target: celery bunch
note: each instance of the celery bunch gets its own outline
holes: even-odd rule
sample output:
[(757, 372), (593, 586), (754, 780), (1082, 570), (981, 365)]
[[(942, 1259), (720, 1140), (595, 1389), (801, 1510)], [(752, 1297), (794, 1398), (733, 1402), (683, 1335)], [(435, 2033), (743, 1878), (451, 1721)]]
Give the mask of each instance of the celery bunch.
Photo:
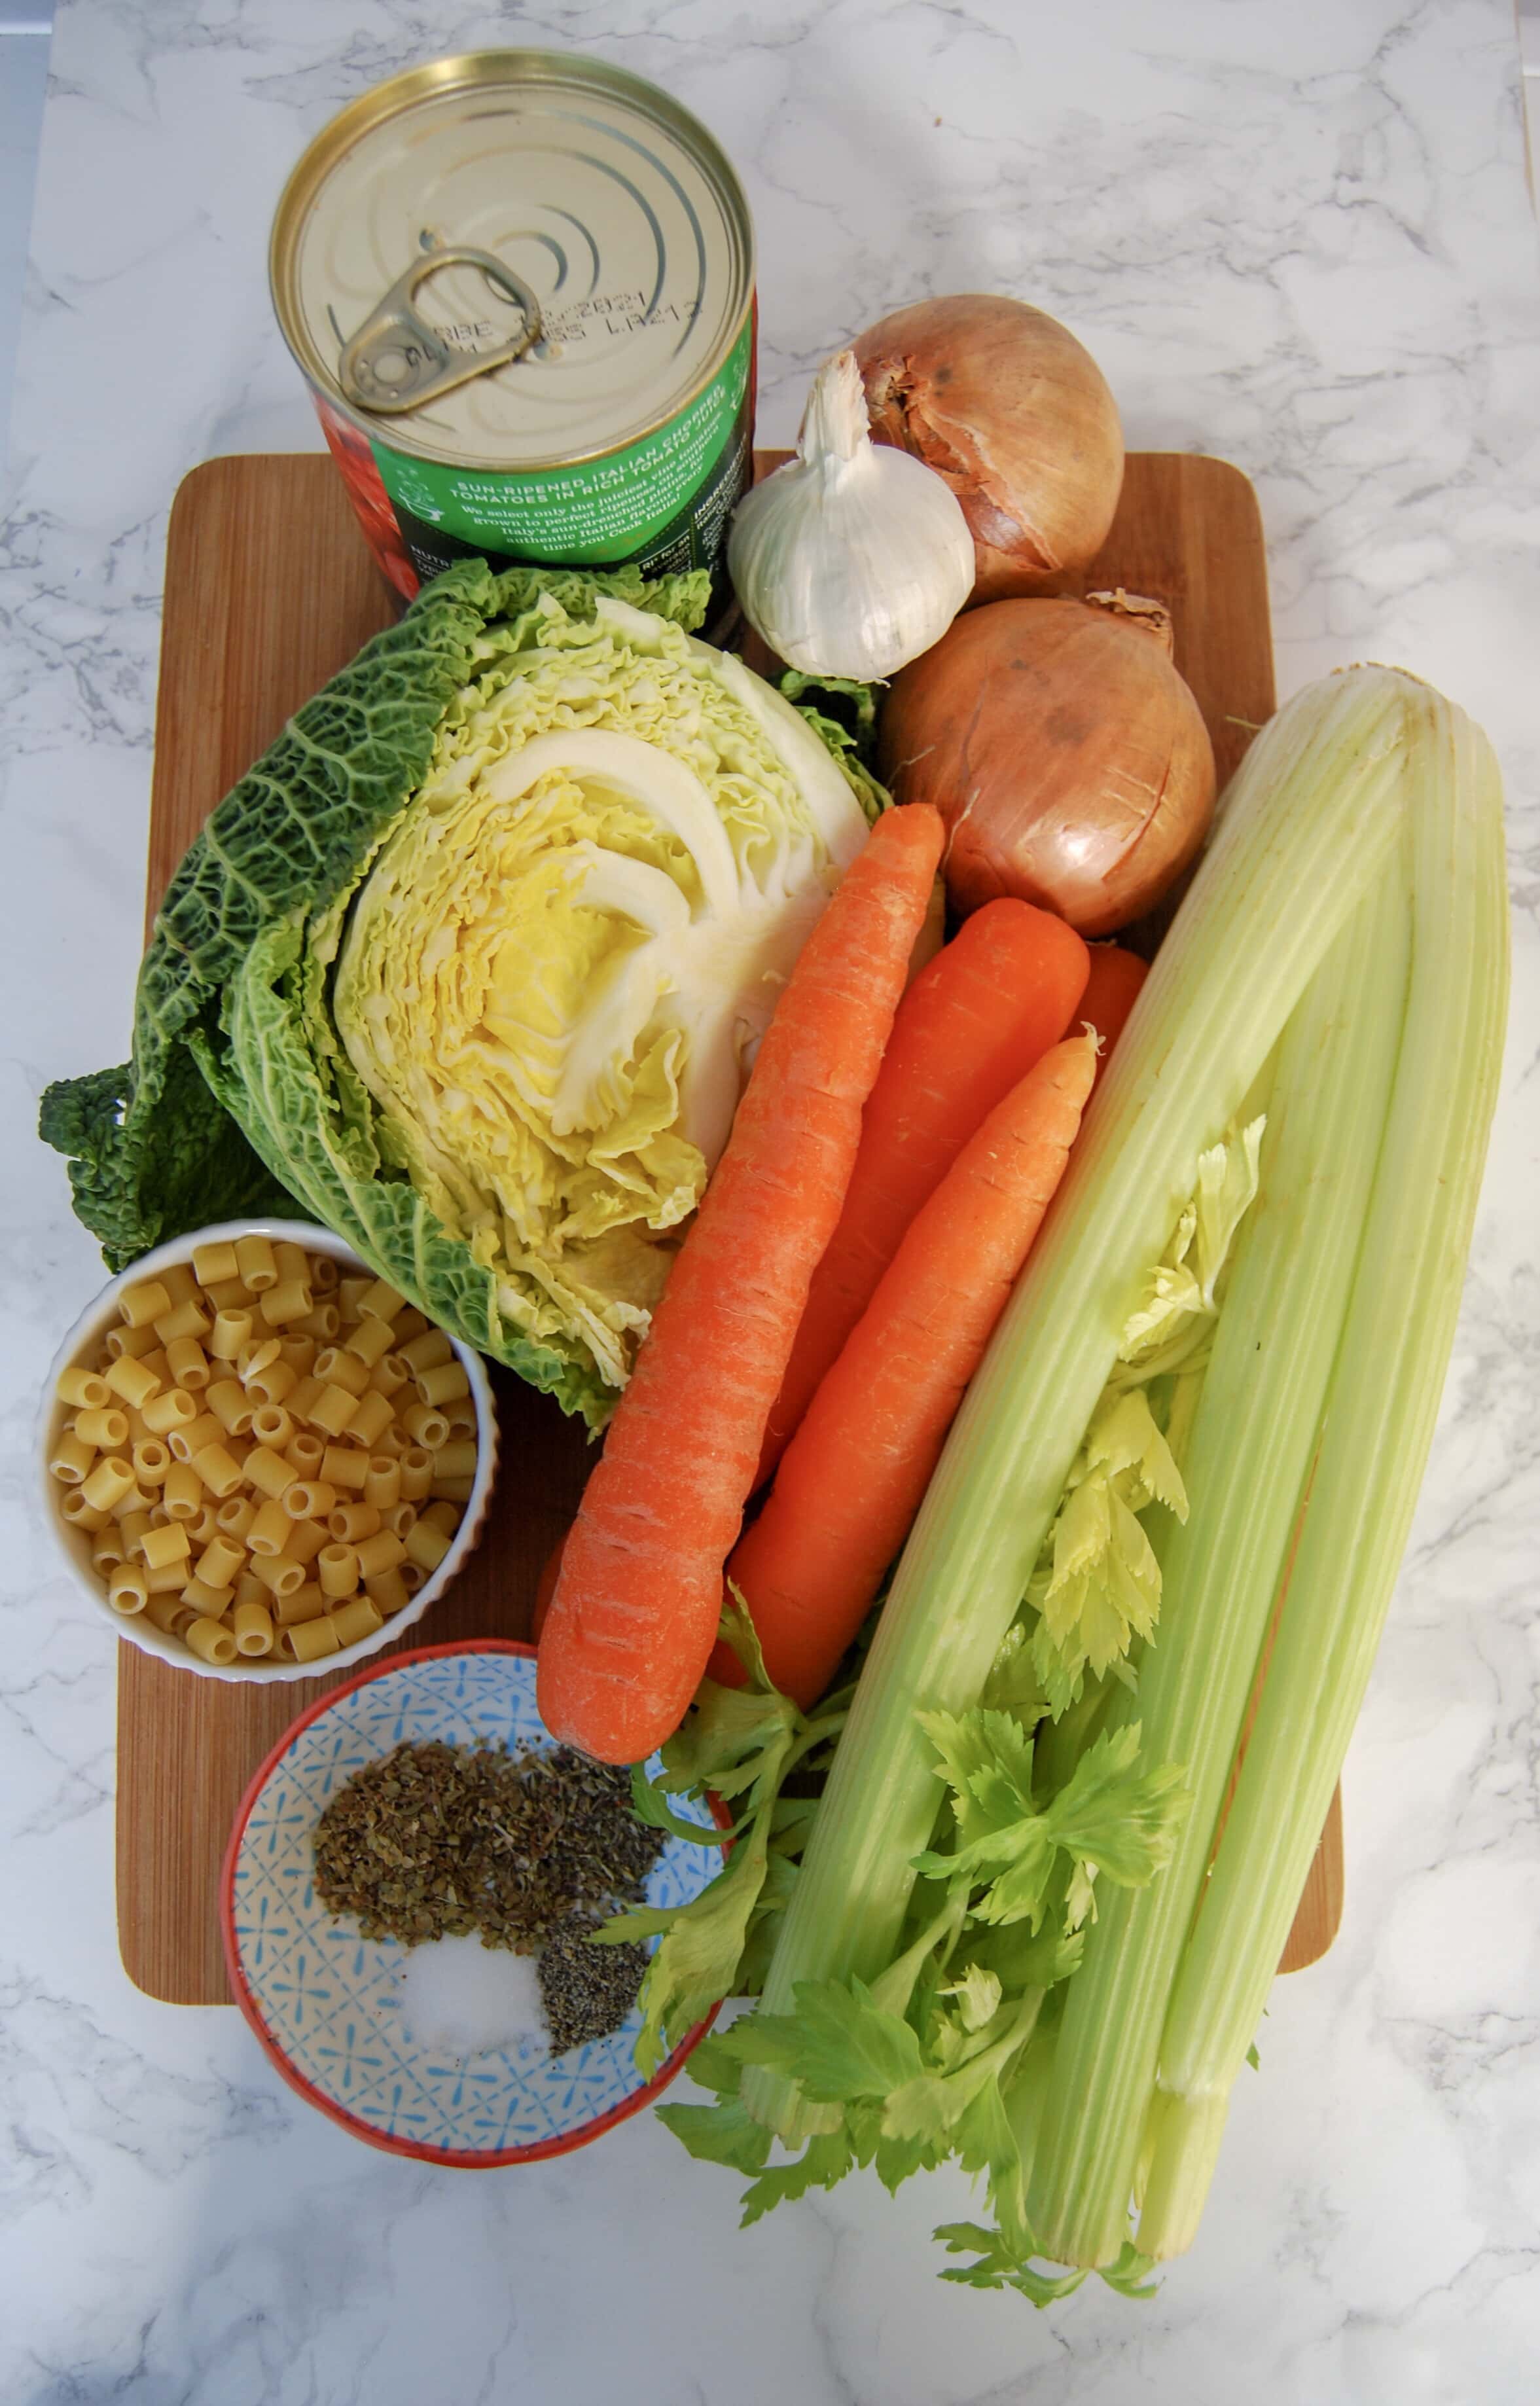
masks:
[[(969, 1394), (905, 1553), (836, 1746), (815, 1814), (803, 1805), (756, 1935), (764, 2004), (696, 2055), (717, 2106), (663, 2110), (692, 2150), (755, 2173), (748, 2212), (869, 2162), (889, 2184), (950, 2156), (987, 2178), (992, 2219), (938, 2234), (969, 2260), (946, 2275), (1048, 2300), (1095, 2269), (1123, 2290), (1192, 2239), (1215, 2161), (1231, 2087), (1252, 2039), (1366, 1682), (1434, 1430), (1495, 1093), (1507, 986), (1501, 786), (1486, 739), (1440, 696), (1393, 670), (1358, 669), (1299, 695), (1258, 739), (1227, 797), (1217, 835), (1125, 1033), (1032, 1261)], [(757, 1805), (771, 1844), (780, 1795), (771, 1769)], [(652, 1977), (670, 1988), (671, 1932)], [(772, 2134), (804, 2152), (771, 2165)]]

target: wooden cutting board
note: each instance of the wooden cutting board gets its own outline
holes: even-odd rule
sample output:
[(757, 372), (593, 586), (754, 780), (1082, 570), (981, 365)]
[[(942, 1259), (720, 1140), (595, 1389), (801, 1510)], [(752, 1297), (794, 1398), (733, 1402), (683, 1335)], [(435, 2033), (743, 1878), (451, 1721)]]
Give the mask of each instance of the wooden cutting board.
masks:
[[(217, 801), (277, 734), (288, 716), (395, 615), (397, 606), (362, 544), (341, 480), (324, 454), (219, 458), (193, 470), (179, 488), (170, 519), (148, 876), (151, 917), (183, 851)], [(229, 1829), (248, 1779), (294, 1717), (346, 1675), (246, 1688), (184, 1675), (125, 1644), (120, 1651), (117, 1859), (120, 1938), (124, 1967), (138, 1988), (171, 2003), (229, 2003), (217, 1916), (217, 1879)], [(1222, 462), (1180, 455), (1133, 455), (1112, 534), (1094, 568), (1065, 589), (1119, 585), (1163, 599), (1174, 613), (1177, 657), (1209, 725), (1222, 782), (1275, 704), (1264, 557), (1256, 497), (1242, 474)], [(590, 1458), (584, 1432), (551, 1403), (494, 1366), (503, 1466), (482, 1544), (450, 1591), (399, 1647), (482, 1636), (525, 1637), (542, 1564), (573, 1511)], [(1342, 1859), (1339, 1812), (1335, 1803), (1281, 1968), (1298, 1968), (1326, 1951), (1341, 1917)]]

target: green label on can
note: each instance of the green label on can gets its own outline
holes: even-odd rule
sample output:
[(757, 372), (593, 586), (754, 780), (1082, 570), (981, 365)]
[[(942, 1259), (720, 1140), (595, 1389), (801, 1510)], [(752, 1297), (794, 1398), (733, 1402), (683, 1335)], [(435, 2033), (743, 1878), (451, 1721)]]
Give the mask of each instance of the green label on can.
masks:
[(388, 495), (412, 517), (473, 547), (573, 565), (612, 563), (629, 559), (671, 522), (699, 492), (729, 440), (745, 394), (753, 347), (752, 319), (715, 376), (674, 419), (632, 445), (599, 459), (550, 470), (490, 473), (413, 459), (374, 439), (372, 447)]

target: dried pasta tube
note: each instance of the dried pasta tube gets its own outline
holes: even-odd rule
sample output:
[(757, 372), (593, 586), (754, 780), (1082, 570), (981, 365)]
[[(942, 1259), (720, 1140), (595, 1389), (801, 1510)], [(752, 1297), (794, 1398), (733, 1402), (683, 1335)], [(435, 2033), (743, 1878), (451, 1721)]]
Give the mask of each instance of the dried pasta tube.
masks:
[(469, 1380), (462, 1365), (458, 1361), (437, 1365), (417, 1373), (416, 1385), (420, 1401), (430, 1406), (442, 1407), (460, 1398), (470, 1396)]
[(60, 1374), (55, 1385), (55, 1397), (68, 1408), (77, 1410), (97, 1410), (109, 1408), (113, 1394), (100, 1373), (71, 1366)]
[(144, 1611), (148, 1601), (149, 1590), (145, 1573), (135, 1565), (126, 1563), (114, 1566), (109, 1575), (107, 1586), (108, 1601), (114, 1610), (127, 1616)]
[(245, 1542), (253, 1555), (276, 1556), (285, 1551), (292, 1524), (279, 1499), (271, 1497), (258, 1508), (246, 1532)]
[(145, 1533), (143, 1543), (143, 1558), (148, 1570), (159, 1570), (174, 1564), (187, 1562), (191, 1550), (187, 1527), (177, 1521), (171, 1521), (162, 1526), (153, 1526)]
[(154, 1329), (162, 1343), (169, 1349), (173, 1342), (183, 1338), (201, 1339), (210, 1332), (211, 1323), (209, 1316), (196, 1299), (189, 1299), (173, 1305), (153, 1323)]
[(473, 1493), (474, 1481), (468, 1478), (445, 1478), (435, 1474), (430, 1493), (437, 1499), (447, 1499), (462, 1506), (468, 1505)]
[(267, 1604), (272, 1600), (266, 1588), (255, 1576), (248, 1565), (237, 1580), (234, 1599), (236, 1606), (252, 1601), (258, 1601)]
[(257, 1507), (248, 1495), (232, 1495), (221, 1503), (216, 1516), (218, 1529), (232, 1542), (245, 1549), (247, 1533), (255, 1521)]
[(372, 1387), (359, 1400), (357, 1410), (349, 1422), (347, 1430), (348, 1439), (361, 1449), (373, 1449), (395, 1417), (392, 1402)]
[(210, 1283), (202, 1290), (205, 1306), (216, 1313), (224, 1311), (250, 1313), (256, 1301), (243, 1281), (236, 1277)]
[(122, 1290), (118, 1306), (124, 1325), (138, 1328), (153, 1323), (171, 1309), (173, 1298), (165, 1282), (158, 1278), (134, 1281)]
[(383, 1526), (403, 1542), (418, 1519), (417, 1507), (410, 1502), (400, 1501), (382, 1513)]
[(414, 1442), (406, 1432), (395, 1422), (379, 1435), (374, 1450), (376, 1454), (397, 1459), (410, 1449)]
[(371, 1388), (389, 1399), (410, 1382), (411, 1373), (396, 1352), (388, 1352), (374, 1365), (371, 1376)]
[(400, 1566), (397, 1572), (386, 1576), (399, 1578), (409, 1595), (417, 1593), (425, 1583), (427, 1576), (421, 1566), (408, 1560)]
[(218, 1620), (204, 1617), (192, 1619), (182, 1634), (183, 1641), (191, 1651), (209, 1663), (223, 1667), (235, 1660), (237, 1649), (234, 1634)]
[(432, 1455), (422, 1446), (413, 1443), (401, 1456), (401, 1494), (406, 1500), (420, 1501), (428, 1495), (433, 1474)]
[(356, 1398), (361, 1397), (369, 1384), (369, 1367), (355, 1355), (337, 1346), (329, 1346), (318, 1354), (315, 1365), (315, 1374), (326, 1385), (340, 1387)]
[(310, 1311), (301, 1319), (290, 1324), (291, 1333), (301, 1333), (321, 1342), (334, 1342), (341, 1333), (342, 1320), (335, 1303), (328, 1298), (314, 1303)]
[(124, 1357), (142, 1358), (160, 1349), (160, 1342), (151, 1323), (136, 1329), (121, 1323), (107, 1333), (105, 1345), (109, 1362)]
[(415, 1306), (409, 1306), (397, 1318), (393, 1325), (398, 1346), (419, 1335), (427, 1333), (432, 1325), (424, 1313)]
[(92, 1535), (92, 1564), (99, 1574), (104, 1574), (128, 1558), (120, 1525), (110, 1521)]
[(189, 1300), (198, 1300), (199, 1285), (190, 1263), (173, 1263), (157, 1273), (166, 1289), (173, 1308)]
[(180, 1636), (192, 1619), (198, 1617), (193, 1608), (185, 1602), (180, 1592), (151, 1593), (147, 1604), (144, 1617), (168, 1635)]
[(190, 1394), (195, 1394), (207, 1388), (210, 1380), (210, 1366), (203, 1346), (193, 1337), (173, 1339), (166, 1349), (167, 1365), (174, 1383)]
[(360, 1581), (356, 1551), (350, 1546), (333, 1542), (322, 1550), (315, 1560), (321, 1592), (328, 1599), (341, 1599), (355, 1592)]
[(365, 1581), (365, 1592), (375, 1604), (383, 1616), (388, 1617), (403, 1608), (409, 1599), (407, 1588), (400, 1569), (392, 1568)]
[(245, 1380), (247, 1390), (257, 1403), (276, 1407), (285, 1402), (300, 1383), (299, 1374), (279, 1355), (251, 1369)]
[(407, 1407), (401, 1416), (401, 1422), (415, 1443), (436, 1454), (449, 1441), (448, 1424), (443, 1414), (435, 1408), (425, 1403), (418, 1402)]
[(182, 1524), (186, 1528), (191, 1546), (195, 1551), (211, 1542), (219, 1533), (215, 1500), (205, 1493), (194, 1519)]
[(294, 1432), (286, 1449), (286, 1456), (302, 1479), (315, 1479), (321, 1472), (325, 1449), (320, 1439), (307, 1429)]
[(370, 1458), (362, 1490), (364, 1503), (384, 1513), (401, 1501), (401, 1465), (398, 1456), (376, 1455)]
[(303, 1374), (284, 1400), (293, 1419), (297, 1422), (309, 1422), (314, 1407), (323, 1392), (321, 1382), (309, 1373)]
[(354, 1545), (377, 1534), (383, 1525), (382, 1514), (379, 1508), (366, 1503), (351, 1502), (336, 1507), (329, 1516), (328, 1524), (332, 1536), (339, 1542)]
[(420, 1514), (421, 1520), (439, 1528), (451, 1538), (460, 1524), (462, 1514), (453, 1504), (440, 1500), (429, 1503)]
[(371, 1277), (356, 1275), (340, 1276), (337, 1291), (337, 1301), (343, 1321), (355, 1323), (361, 1315), (361, 1299), (375, 1282)]
[(358, 1448), (332, 1446), (325, 1448), (320, 1467), (320, 1477), (336, 1488), (355, 1493), (364, 1491), (370, 1467), (370, 1456)]
[(473, 1479), (477, 1465), (477, 1448), (473, 1443), (459, 1441), (447, 1444), (436, 1451), (434, 1465), (435, 1486), (445, 1479), (458, 1480)]
[(419, 1521), (406, 1533), (403, 1542), (407, 1559), (430, 1574), (437, 1568), (450, 1550), (451, 1540), (442, 1530), (426, 1521)]
[(477, 1428), (477, 1417), (473, 1399), (468, 1396), (453, 1399), (441, 1407), (449, 1424), (451, 1435), (474, 1435)]
[(407, 1556), (402, 1541), (389, 1531), (382, 1529), (374, 1535), (361, 1540), (356, 1547), (360, 1575), (366, 1584), (387, 1571), (395, 1569)]
[(191, 1459), (191, 1464), (210, 1493), (221, 1501), (234, 1493), (241, 1485), (244, 1476), (244, 1465), (221, 1443), (210, 1442), (198, 1450)]
[(328, 1542), (328, 1531), (319, 1523), (306, 1520), (290, 1522), (289, 1538), (285, 1550), (290, 1558), (297, 1560), (307, 1566), (312, 1564)]
[(156, 1436), (168, 1438), (173, 1431), (191, 1426), (200, 1416), (197, 1406), (185, 1391), (174, 1387), (152, 1394), (139, 1408), (147, 1427)]
[(88, 1503), (80, 1486), (68, 1487), (60, 1504), (61, 1515), (68, 1525), (89, 1535), (94, 1535), (114, 1526), (109, 1511), (105, 1507), (93, 1507)]
[(288, 1627), (299, 1622), (318, 1618), (325, 1608), (325, 1599), (318, 1582), (306, 1582), (273, 1601), (276, 1617), (280, 1626)]
[(148, 1511), (126, 1516), (117, 1523), (126, 1559), (132, 1560), (142, 1556), (142, 1542), (145, 1535), (153, 1524)]
[(217, 1239), (195, 1245), (192, 1250), (192, 1268), (194, 1277), (200, 1286), (205, 1289), (215, 1282), (234, 1279), (239, 1275), (234, 1242), (227, 1239)]
[(131, 1464), (120, 1456), (107, 1455), (99, 1458), (80, 1483), (85, 1501), (94, 1509), (111, 1511), (135, 1486)]
[(304, 1319), (314, 1307), (307, 1281), (286, 1278), (261, 1295), (259, 1309), (262, 1323), (270, 1328), (286, 1327)]
[(279, 1337), (279, 1356), (284, 1365), (294, 1372), (297, 1381), (311, 1372), (318, 1346), (314, 1337), (286, 1335)]
[(95, 1451), (120, 1452), (129, 1443), (129, 1418), (122, 1409), (109, 1406), (102, 1408), (82, 1410), (76, 1416), (73, 1433)]
[(148, 1370), (130, 1354), (124, 1353), (115, 1360), (105, 1374), (106, 1382), (111, 1390), (132, 1408), (143, 1410), (160, 1390), (162, 1382), (154, 1373)]
[(242, 1351), (236, 1361), (237, 1375), (244, 1384), (248, 1385), (253, 1376), (272, 1366), (281, 1362), (279, 1344), (276, 1337), (255, 1337)]
[(179, 1560), (153, 1568), (145, 1565), (144, 1574), (149, 1595), (172, 1592), (179, 1595), (188, 1577), (188, 1564)]
[(387, 1319), (377, 1318), (364, 1318), (349, 1332), (344, 1350), (354, 1355), (371, 1368), (391, 1350), (393, 1339), (391, 1328)]
[(233, 1616), (233, 1630), (237, 1652), (242, 1656), (255, 1659), (272, 1653), (276, 1641), (276, 1632), (272, 1616), (265, 1605), (257, 1602), (235, 1605)]
[(50, 1451), (49, 1467), (52, 1478), (69, 1486), (78, 1487), (91, 1476), (96, 1458), (96, 1451), (77, 1431), (65, 1428), (60, 1435)]
[(297, 1479), (282, 1496), (282, 1508), (294, 1520), (324, 1520), (337, 1503), (337, 1491), (330, 1484), (322, 1480)]
[(234, 1379), (225, 1379), (212, 1383), (206, 1392), (205, 1401), (209, 1412), (220, 1422), (227, 1435), (239, 1437), (250, 1435), (256, 1410), (244, 1387)]
[(246, 1564), (246, 1549), (231, 1542), (222, 1533), (217, 1535), (205, 1547), (194, 1564), (194, 1575), (211, 1588), (232, 1587), (236, 1577)]
[(301, 1563), (282, 1554), (273, 1556), (253, 1554), (251, 1558), (252, 1572), (273, 1596), (280, 1599), (290, 1594), (304, 1583), (304, 1567)]
[(166, 1445), (158, 1438), (149, 1436), (134, 1446), (131, 1458), (135, 1479), (143, 1488), (158, 1488), (163, 1484), (172, 1467), (172, 1458)]
[(386, 1281), (378, 1278), (368, 1284), (359, 1298), (358, 1308), (360, 1319), (374, 1319), (386, 1324), (392, 1323), (406, 1308), (406, 1299)]
[(253, 1295), (259, 1295), (278, 1283), (279, 1272), (271, 1242), (264, 1235), (249, 1235), (235, 1240), (235, 1252), (238, 1272)]
[(339, 1650), (339, 1640), (335, 1630), (325, 1614), (290, 1627), (285, 1633), (295, 1660), (304, 1663), (316, 1661)]
[(341, 1437), (358, 1409), (358, 1398), (347, 1389), (332, 1382), (326, 1386), (309, 1414), (311, 1424), (332, 1437)]
[(426, 1370), (454, 1361), (453, 1348), (448, 1337), (441, 1329), (430, 1328), (422, 1334), (398, 1346), (397, 1352), (414, 1377), (419, 1376)]
[(285, 1453), (295, 1431), (290, 1414), (278, 1404), (262, 1404), (253, 1414), (251, 1435), (258, 1443), (280, 1453)]
[(253, 1337), (253, 1319), (249, 1311), (221, 1311), (217, 1314), (208, 1342), (208, 1354), (219, 1362), (235, 1363)]
[(186, 1582), (181, 1591), (182, 1599), (191, 1610), (219, 1620), (233, 1606), (234, 1592), (233, 1586), (214, 1587), (207, 1584), (194, 1574)]
[(221, 1444), (226, 1433), (216, 1415), (208, 1412), (197, 1414), (191, 1422), (174, 1427), (167, 1435), (166, 1441), (174, 1456), (179, 1461), (191, 1462), (206, 1446)]
[(340, 1271), (335, 1258), (324, 1253), (318, 1253), (310, 1257), (310, 1271), (313, 1289), (318, 1295), (334, 1295), (340, 1282)]
[(341, 1649), (350, 1646), (372, 1635), (383, 1625), (383, 1616), (374, 1600), (365, 1595), (353, 1597), (334, 1609), (329, 1617)]
[(274, 1242), (275, 1261), (279, 1272), (280, 1282), (298, 1279), (308, 1282), (310, 1274), (310, 1261), (303, 1246), (292, 1239), (278, 1239)]
[(275, 1499), (281, 1497), (294, 1481), (296, 1475), (292, 1465), (280, 1453), (258, 1444), (247, 1456), (245, 1467), (247, 1483), (268, 1497)]

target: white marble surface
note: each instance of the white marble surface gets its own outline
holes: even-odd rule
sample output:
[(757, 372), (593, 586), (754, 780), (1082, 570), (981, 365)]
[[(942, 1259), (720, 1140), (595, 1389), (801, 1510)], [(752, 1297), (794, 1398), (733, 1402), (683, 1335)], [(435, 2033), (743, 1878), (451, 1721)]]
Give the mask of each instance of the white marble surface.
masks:
[[(0, 797), (5, 832), (0, 1559), (0, 2394), (9, 2406), (552, 2401), (550, 2405), (1026, 2406), (1520, 2406), (1540, 2363), (1540, 1913), (1535, 1538), (1540, 1514), (1540, 1319), (1536, 1292), (1540, 600), (1540, 313), (1511, 0), (562, 0), (477, 14), (425, 0), (73, 0), (57, 21), (0, 556)], [(1512, 782), (1518, 950), (1512, 1054), (1456, 1363), (1415, 1542), (1347, 1777), (1349, 1912), (1332, 1957), (1275, 1992), (1260, 2077), (1245, 2080), (1202, 2241), (1148, 2308), (1089, 2292), (1050, 2315), (937, 2284), (927, 2228), (961, 2201), (941, 2181), (887, 2199), (859, 2184), (735, 2233), (732, 2176), (692, 2166), (650, 2117), (565, 2162), (473, 2178), (378, 2158), (310, 2114), (276, 2080), (233, 2012), (165, 2009), (125, 1983), (112, 1935), (113, 1663), (45, 1553), (26, 1462), (33, 1395), (56, 1337), (100, 1275), (31, 1120), (44, 1081), (120, 1054), (136, 958), (165, 515), (178, 477), (213, 452), (316, 445), (314, 422), (267, 311), (262, 260), (273, 199), (299, 147), (342, 101), (399, 64), (486, 39), (592, 48), (666, 82), (714, 127), (743, 169), (761, 233), (766, 434), (788, 437), (808, 370), (841, 336), (917, 290), (997, 285), (1062, 314), (1099, 354), (1135, 443), (1221, 452), (1256, 478), (1268, 531), (1282, 689), (1357, 656), (1395, 659), (1442, 683), (1491, 729)]]

